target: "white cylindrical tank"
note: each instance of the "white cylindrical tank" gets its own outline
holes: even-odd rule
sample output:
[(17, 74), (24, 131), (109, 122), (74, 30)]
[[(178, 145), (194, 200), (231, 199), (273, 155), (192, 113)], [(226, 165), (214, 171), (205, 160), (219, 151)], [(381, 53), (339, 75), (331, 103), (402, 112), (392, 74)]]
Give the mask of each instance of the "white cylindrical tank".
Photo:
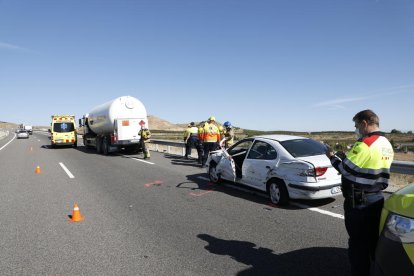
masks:
[(117, 119), (140, 119), (144, 121), (147, 128), (149, 127), (148, 124), (147, 113), (145, 108), (141, 101), (133, 97), (129, 96), (122, 96), (94, 108), (87, 116), (90, 129), (97, 134), (109, 133), (114, 131), (114, 121)]

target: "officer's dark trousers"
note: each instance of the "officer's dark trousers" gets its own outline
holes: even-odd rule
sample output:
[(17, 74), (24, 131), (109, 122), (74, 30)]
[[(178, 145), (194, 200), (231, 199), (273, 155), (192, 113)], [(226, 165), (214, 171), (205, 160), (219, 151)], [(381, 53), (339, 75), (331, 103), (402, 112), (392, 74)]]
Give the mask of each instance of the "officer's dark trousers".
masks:
[(369, 274), (371, 262), (373, 261), (375, 250), (379, 235), (379, 225), (381, 212), (384, 202), (383, 198), (372, 203), (367, 203), (367, 205), (357, 205), (356, 208), (352, 208), (352, 203), (350, 199), (346, 198), (344, 203), (345, 217), (345, 224), (349, 237), (349, 246), (348, 253), (351, 266), (352, 275), (368, 276)]
[(198, 138), (194, 136), (191, 136), (188, 140), (186, 144), (186, 152), (185, 157), (187, 157), (192, 154), (191, 153), (192, 148), (195, 147), (197, 151), (198, 157), (198, 161), (201, 165), (201, 163), (203, 156), (203, 151), (202, 146)]
[(215, 142), (204, 142), (203, 145), (204, 154), (203, 155), (202, 163), (203, 167), (205, 165), (209, 155), (210, 151), (213, 151), (217, 149), (217, 143)]

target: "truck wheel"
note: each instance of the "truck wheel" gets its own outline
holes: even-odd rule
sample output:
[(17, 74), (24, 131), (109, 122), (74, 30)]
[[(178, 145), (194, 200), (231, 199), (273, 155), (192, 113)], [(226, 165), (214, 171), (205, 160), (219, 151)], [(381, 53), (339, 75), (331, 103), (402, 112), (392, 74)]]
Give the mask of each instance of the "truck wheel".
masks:
[(101, 154), (102, 152), (102, 142), (100, 138), (97, 138), (96, 141), (96, 150), (98, 154)]
[(109, 153), (109, 149), (108, 140), (105, 136), (102, 142), (102, 151), (103, 155), (108, 155)]

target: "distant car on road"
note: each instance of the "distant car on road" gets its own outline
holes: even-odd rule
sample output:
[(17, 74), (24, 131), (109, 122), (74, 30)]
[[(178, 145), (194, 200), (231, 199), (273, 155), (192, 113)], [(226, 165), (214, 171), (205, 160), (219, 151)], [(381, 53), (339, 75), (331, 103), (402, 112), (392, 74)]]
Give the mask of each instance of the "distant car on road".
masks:
[(23, 138), (29, 138), (29, 134), (28, 131), (24, 130), (25, 129), (21, 129), (17, 131), (17, 137), (18, 139)]
[(326, 147), (321, 143), (312, 139), (303, 137), (286, 135), (266, 135), (242, 139), (227, 150), (222, 149), (211, 153), (206, 164), (210, 180), (215, 183), (223, 179), (254, 188), (268, 193), (272, 203), (279, 205), (287, 204), (290, 199), (317, 199), (333, 197), (341, 194), (341, 177), (325, 155)]
[(383, 210), (381, 215), (380, 230), (380, 234), (375, 255), (375, 262), (374, 275), (414, 275), (414, 183), (396, 192), (385, 201)]

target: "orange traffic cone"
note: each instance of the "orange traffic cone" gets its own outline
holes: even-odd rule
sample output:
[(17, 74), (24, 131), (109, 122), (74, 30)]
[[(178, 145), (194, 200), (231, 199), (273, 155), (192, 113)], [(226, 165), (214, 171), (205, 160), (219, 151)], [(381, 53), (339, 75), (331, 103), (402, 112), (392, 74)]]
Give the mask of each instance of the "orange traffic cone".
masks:
[(41, 171), (40, 166), (37, 166), (35, 170), (36, 175), (37, 174), (41, 174)]
[(74, 205), (74, 206), (72, 215), (70, 219), (71, 222), (79, 222), (84, 220), (84, 218), (81, 214), (78, 206), (76, 202)]

